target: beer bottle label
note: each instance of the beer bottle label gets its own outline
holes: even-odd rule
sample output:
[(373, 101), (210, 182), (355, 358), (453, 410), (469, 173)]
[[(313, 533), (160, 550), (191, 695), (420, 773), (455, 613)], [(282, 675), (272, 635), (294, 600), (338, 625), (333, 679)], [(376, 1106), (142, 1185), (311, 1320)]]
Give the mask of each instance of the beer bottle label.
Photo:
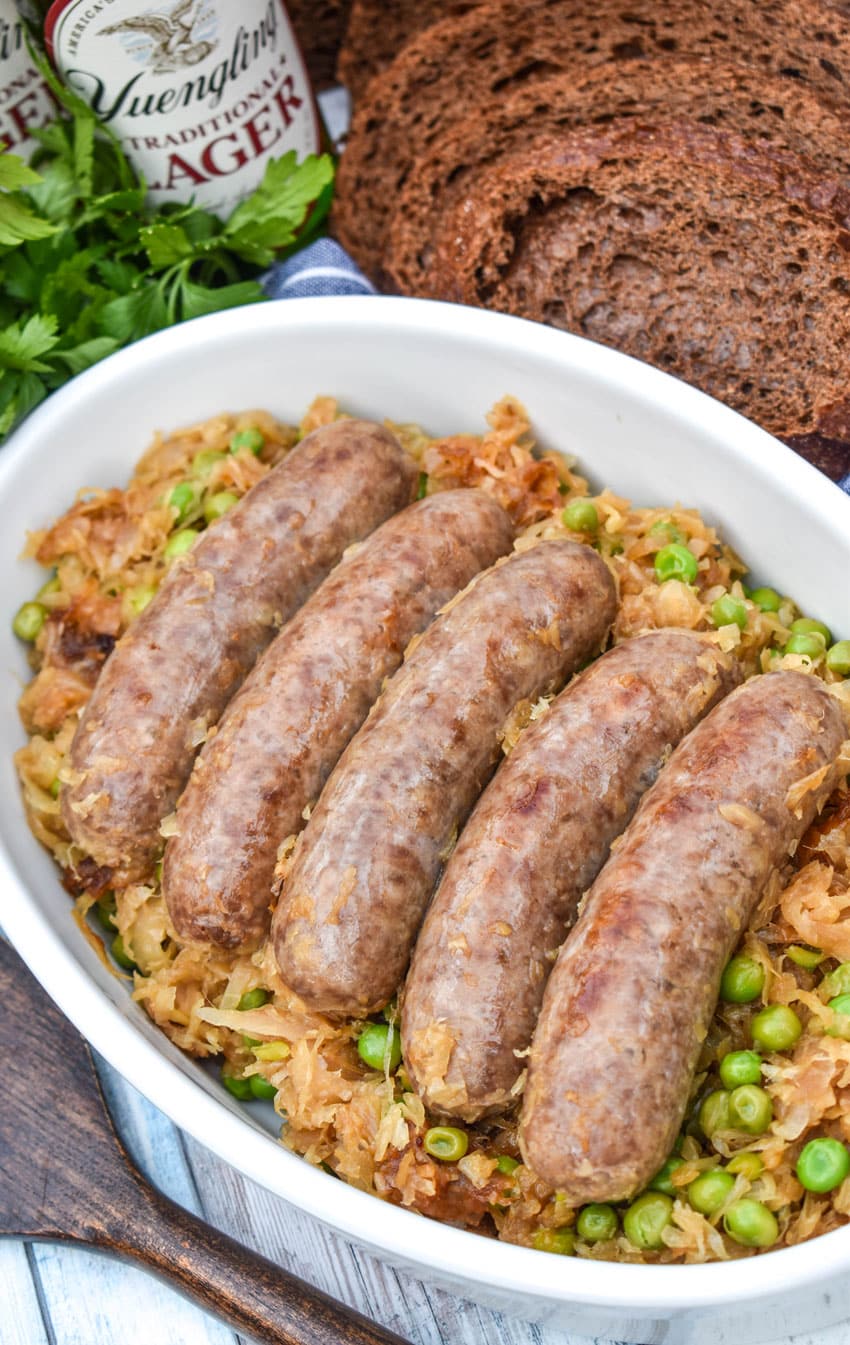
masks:
[(0, 0), (0, 142), (8, 150), (27, 159), (37, 146), (30, 133), (31, 129), (40, 127), (56, 115), (56, 104), (29, 55), (23, 25), (11, 0)]
[(299, 159), (320, 149), (320, 124), (306, 68), (281, 0), (164, 0), (147, 4), (134, 0), (53, 0), (44, 23), (47, 49), (64, 82), (90, 105), (100, 121), (116, 134), (128, 158), (146, 181), (151, 205), (192, 199), (203, 208), (225, 215), (260, 183), (268, 161), (294, 149)]

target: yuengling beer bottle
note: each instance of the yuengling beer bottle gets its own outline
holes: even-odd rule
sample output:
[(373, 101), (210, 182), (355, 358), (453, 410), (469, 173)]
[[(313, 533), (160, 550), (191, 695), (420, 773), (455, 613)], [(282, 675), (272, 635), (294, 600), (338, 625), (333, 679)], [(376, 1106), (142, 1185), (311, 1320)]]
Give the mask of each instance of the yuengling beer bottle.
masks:
[(224, 215), (259, 184), (268, 161), (294, 149), (299, 159), (321, 149), (321, 126), (307, 72), (284, 5), (276, 0), (156, 0), (18, 0), (18, 6), (38, 35), (64, 83), (90, 105), (100, 120), (116, 134), (128, 158), (147, 183), (151, 205), (193, 199), (202, 207)]

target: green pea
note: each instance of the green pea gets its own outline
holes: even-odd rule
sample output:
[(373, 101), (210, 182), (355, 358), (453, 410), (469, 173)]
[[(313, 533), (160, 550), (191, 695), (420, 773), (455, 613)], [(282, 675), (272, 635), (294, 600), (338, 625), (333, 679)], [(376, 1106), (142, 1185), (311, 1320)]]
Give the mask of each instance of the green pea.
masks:
[(199, 535), (199, 530), (192, 528), (186, 528), (175, 533), (171, 536), (165, 546), (163, 554), (166, 559), (173, 559), (186, 553), (192, 546)]
[[(850, 993), (843, 993), (828, 1001), (828, 1006), (833, 1012), (842, 1017), (850, 1015)], [(841, 1023), (834, 1025), (827, 1029), (827, 1035), (844, 1038), (850, 1034), (850, 1024), (845, 1025)]]
[(213, 495), (206, 500), (203, 512), (207, 523), (211, 523), (221, 517), (239, 502), (239, 498), (235, 493), (228, 491), (222, 491)]
[(177, 523), (183, 522), (193, 510), (199, 500), (199, 493), (196, 486), (192, 482), (185, 481), (176, 485), (172, 490), (168, 499), (169, 506), (177, 511)]
[(228, 456), (224, 453), (219, 451), (209, 450), (203, 450), (193, 457), (192, 468), (194, 473), (204, 479), (210, 475), (216, 463), (224, 460)]
[(719, 1071), (721, 1080), (725, 1088), (732, 1090), (742, 1085), (758, 1084), (761, 1078), (761, 1059), (756, 1052), (749, 1050), (741, 1050), (728, 1053), (720, 1063)]
[(795, 654), (808, 657), (814, 660), (824, 654), (826, 645), (822, 635), (816, 632), (810, 633), (798, 633), (792, 634), (782, 649), (782, 654)]
[(123, 938), (120, 933), (116, 935), (111, 944), (111, 951), (115, 960), (120, 966), (126, 970), (131, 971), (135, 970), (137, 965), (127, 951)]
[(713, 603), (711, 609), (711, 617), (716, 627), (735, 624), (742, 630), (746, 628), (748, 616), (745, 604), (730, 594), (724, 594)]
[(256, 987), (244, 993), (239, 1000), (237, 1007), (239, 1011), (248, 1011), (260, 1008), (267, 1004), (272, 997), (271, 993), (268, 989), (261, 987)]
[(497, 1171), (505, 1175), (511, 1175), (516, 1169), (520, 1165), (518, 1160), (508, 1155), (500, 1155), (497, 1160)]
[(826, 666), (832, 671), (842, 676), (850, 676), (850, 640), (841, 640), (831, 646), (826, 652)]
[(777, 612), (782, 604), (782, 599), (778, 593), (773, 588), (767, 587), (759, 587), (752, 591), (749, 596), (756, 606), (764, 612)]
[(607, 1241), (615, 1237), (618, 1229), (618, 1219), (615, 1210), (609, 1204), (589, 1204), (582, 1209), (578, 1216), (576, 1227), (580, 1237), (589, 1242), (596, 1242)]
[(248, 1081), (251, 1094), (255, 1099), (266, 1100), (273, 1099), (276, 1095), (278, 1090), (276, 1086), (265, 1079), (262, 1075), (255, 1074), (250, 1076)]
[(36, 639), (43, 626), (47, 616), (47, 609), (40, 603), (32, 601), (21, 605), (14, 617), (12, 623), (13, 632), (23, 641), (32, 642)]
[(695, 581), (698, 571), (698, 561), (688, 547), (678, 543), (671, 543), (661, 548), (655, 556), (654, 567), (658, 581), (663, 582), (673, 579), (677, 579), (689, 584)]
[(824, 1137), (810, 1140), (802, 1150), (796, 1166), (796, 1174), (803, 1187), (812, 1192), (825, 1193), (840, 1185), (850, 1173), (850, 1154), (844, 1144), (833, 1138)]
[(655, 535), (664, 534), (670, 543), (684, 544), (687, 540), (686, 536), (676, 524), (671, 519), (665, 519), (658, 521), (649, 528), (649, 535)]
[(97, 901), (94, 909), (97, 920), (107, 933), (114, 933), (117, 927), (114, 919), (117, 908), (115, 893), (110, 891), (103, 894)]
[(736, 1153), (726, 1165), (726, 1171), (734, 1175), (742, 1174), (751, 1182), (758, 1178), (764, 1167), (763, 1161), (758, 1154), (747, 1151)]
[(798, 618), (793, 621), (790, 626), (791, 633), (820, 634), (822, 637), (825, 645), (830, 645), (832, 641), (832, 634), (829, 628), (822, 622), (818, 620), (810, 618)]
[(49, 792), (53, 799), (58, 799), (61, 789), (61, 783), (58, 777), (54, 778), (49, 787)]
[(698, 1116), (699, 1124), (706, 1137), (710, 1139), (713, 1134), (719, 1131), (729, 1129), (731, 1125), (729, 1111), (729, 1093), (724, 1090), (714, 1090), (704, 1099), (700, 1107)]
[(821, 950), (802, 945), (790, 945), (785, 951), (788, 957), (797, 965), (807, 970), (811, 970), (818, 966), (824, 959), (824, 955)]
[(729, 1113), (731, 1125), (737, 1129), (753, 1135), (763, 1134), (769, 1127), (773, 1117), (773, 1108), (770, 1096), (763, 1088), (753, 1084), (745, 1084), (733, 1089), (729, 1098)]
[(767, 1051), (783, 1051), (794, 1045), (802, 1033), (802, 1024), (796, 1013), (789, 1006), (776, 1004), (767, 1006), (755, 1015), (751, 1023), (751, 1034), (754, 1044)]
[(767, 1247), (773, 1245), (779, 1236), (778, 1224), (775, 1217), (765, 1204), (745, 1196), (733, 1203), (726, 1212), (723, 1220), (724, 1228), (728, 1235), (741, 1245), (753, 1247)]
[(428, 475), (424, 472), (420, 472), (419, 474), (417, 490), (417, 500), (424, 499), (427, 493)]
[(575, 1236), (571, 1230), (566, 1228), (554, 1229), (544, 1229), (537, 1230), (532, 1239), (532, 1246), (537, 1250), (562, 1255), (572, 1255), (575, 1247)]
[(424, 1147), (427, 1153), (433, 1157), (446, 1162), (456, 1162), (466, 1154), (468, 1147), (468, 1136), (466, 1132), (460, 1129), (452, 1127), (433, 1127), (426, 1131), (423, 1140)]
[(716, 1214), (728, 1199), (735, 1185), (735, 1178), (722, 1169), (713, 1169), (703, 1173), (687, 1186), (688, 1201), (696, 1211), (707, 1216)]
[(850, 962), (845, 962), (840, 964), (823, 978), (819, 987), (820, 991), (830, 997), (850, 993)]
[(682, 1166), (684, 1162), (682, 1158), (672, 1154), (648, 1184), (648, 1190), (658, 1191), (671, 1196), (675, 1195), (679, 1189), (674, 1186), (671, 1179), (674, 1171)]
[(630, 1242), (636, 1247), (646, 1250), (656, 1250), (664, 1246), (663, 1232), (671, 1221), (673, 1206), (673, 1199), (664, 1193), (646, 1192), (635, 1200), (626, 1211), (623, 1217), (623, 1229)]
[(384, 1071), (387, 1063), (390, 1073), (397, 1068), (401, 1060), (400, 1034), (395, 1027), (384, 1023), (368, 1024), (360, 1035), (357, 1045), (358, 1053), (366, 1065), (375, 1070)]
[(573, 531), (584, 533), (593, 533), (597, 531), (599, 526), (599, 517), (597, 508), (592, 501), (585, 499), (577, 499), (569, 503), (562, 511), (562, 521), (565, 527)]
[(238, 1100), (249, 1100), (253, 1095), (250, 1080), (229, 1073), (225, 1065), (221, 1068), (221, 1080), (225, 1088)]
[(722, 974), (720, 986), (720, 998), (726, 1002), (737, 1003), (750, 1003), (759, 997), (764, 987), (765, 975), (762, 965), (754, 959), (744, 955), (736, 955), (727, 964)]
[(259, 455), (265, 443), (264, 437), (261, 431), (255, 427), (249, 427), (236, 432), (231, 438), (229, 445), (230, 453), (236, 453), (244, 449), (249, 451), (255, 455)]
[(146, 608), (156, 595), (157, 589), (154, 585), (145, 584), (136, 586), (128, 591), (125, 596), (128, 604), (133, 615), (138, 615)]

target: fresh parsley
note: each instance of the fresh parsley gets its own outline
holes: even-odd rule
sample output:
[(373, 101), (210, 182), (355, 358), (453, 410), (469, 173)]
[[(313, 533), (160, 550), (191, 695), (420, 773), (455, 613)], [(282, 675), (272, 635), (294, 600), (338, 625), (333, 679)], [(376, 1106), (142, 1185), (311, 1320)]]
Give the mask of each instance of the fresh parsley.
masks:
[(224, 220), (192, 205), (147, 209), (144, 182), (138, 178), (112, 135), (101, 128), (88, 107), (52, 78), (51, 82), (67, 113), (35, 133), (40, 143), (31, 167), (14, 154), (0, 152), (0, 440), (53, 389), (122, 346), (175, 323), (226, 308), (259, 301), (265, 297), (255, 273), (315, 236), (330, 206), (334, 165), (329, 155), (310, 156), (298, 164), (294, 152), (269, 162), (261, 185)]

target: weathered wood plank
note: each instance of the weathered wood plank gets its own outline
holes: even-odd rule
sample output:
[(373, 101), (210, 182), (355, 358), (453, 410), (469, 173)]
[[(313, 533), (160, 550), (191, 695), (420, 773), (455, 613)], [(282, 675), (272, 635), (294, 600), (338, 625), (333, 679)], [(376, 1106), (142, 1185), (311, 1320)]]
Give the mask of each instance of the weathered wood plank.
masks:
[(0, 1340), (3, 1345), (51, 1345), (48, 1335), (29, 1261), (27, 1249), (23, 1243), (0, 1238), (0, 1284), (2, 1288), (2, 1317), (0, 1321)]

